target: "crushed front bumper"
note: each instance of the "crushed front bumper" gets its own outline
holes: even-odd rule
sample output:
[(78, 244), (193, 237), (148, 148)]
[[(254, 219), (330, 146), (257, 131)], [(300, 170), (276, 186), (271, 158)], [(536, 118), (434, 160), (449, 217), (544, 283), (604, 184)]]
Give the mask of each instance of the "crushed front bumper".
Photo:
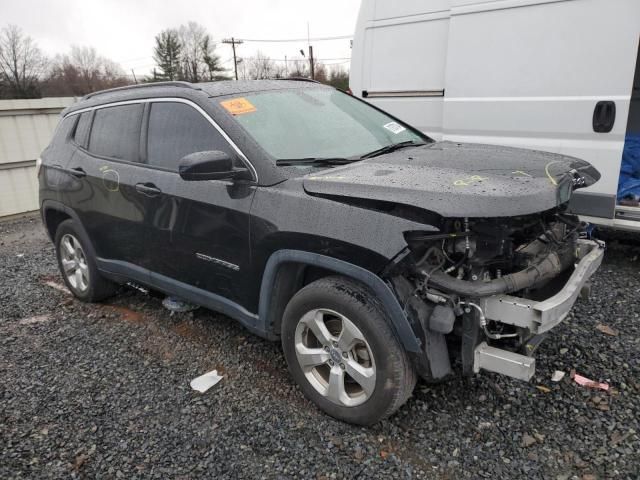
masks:
[[(495, 321), (529, 330), (532, 335), (540, 335), (547, 332), (565, 319), (583, 289), (600, 266), (604, 255), (604, 244), (595, 241), (580, 239), (577, 246), (577, 262), (573, 272), (561, 290), (551, 297), (540, 302), (508, 295), (497, 295), (485, 298), (478, 302), (486, 320)], [(535, 372), (535, 359), (527, 355), (523, 355), (490, 346), (483, 341), (474, 350), (474, 371), (487, 370), (503, 374), (524, 380), (529, 380)]]

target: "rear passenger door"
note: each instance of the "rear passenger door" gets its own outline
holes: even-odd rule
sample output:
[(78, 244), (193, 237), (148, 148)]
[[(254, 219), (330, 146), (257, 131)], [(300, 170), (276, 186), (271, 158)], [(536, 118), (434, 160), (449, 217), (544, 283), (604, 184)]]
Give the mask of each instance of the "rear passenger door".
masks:
[(90, 237), (100, 261), (100, 267), (117, 273), (129, 265), (139, 265), (143, 264), (146, 197), (136, 190), (136, 184), (147, 180), (146, 169), (140, 165), (140, 135), (145, 105), (141, 102), (114, 106), (106, 106), (80, 114), (74, 137), (77, 149), (67, 167), (74, 175), (73, 185), (66, 192), (65, 203), (75, 210)]
[(185, 100), (154, 101), (150, 105), (146, 133), (146, 164), (153, 173), (155, 185), (161, 192), (153, 201), (153, 207), (149, 210), (151, 223), (147, 245), (151, 275), (157, 275), (220, 295), (242, 305), (245, 300), (240, 280), (250, 268), (249, 240), (249, 211), (255, 188), (252, 183), (226, 180), (196, 181), (184, 181), (177, 172), (180, 159), (194, 152), (216, 150), (226, 152), (241, 166), (243, 161), (214, 125), (211, 119), (197, 106)]

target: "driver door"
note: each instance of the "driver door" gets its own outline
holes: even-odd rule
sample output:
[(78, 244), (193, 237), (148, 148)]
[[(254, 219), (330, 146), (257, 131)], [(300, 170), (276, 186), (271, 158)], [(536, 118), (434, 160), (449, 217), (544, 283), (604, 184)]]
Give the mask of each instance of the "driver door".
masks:
[(149, 269), (152, 275), (162, 276), (161, 280), (169, 279), (220, 295), (240, 304), (245, 302), (240, 280), (249, 271), (250, 259), (249, 228), (249, 211), (255, 188), (253, 184), (228, 180), (184, 181), (178, 174), (179, 159), (194, 152), (220, 150), (237, 159), (236, 152), (215, 128), (209, 118), (191, 103), (172, 100), (151, 102), (147, 121), (146, 150), (146, 167), (153, 170), (153, 183), (158, 192), (152, 197), (148, 227)]

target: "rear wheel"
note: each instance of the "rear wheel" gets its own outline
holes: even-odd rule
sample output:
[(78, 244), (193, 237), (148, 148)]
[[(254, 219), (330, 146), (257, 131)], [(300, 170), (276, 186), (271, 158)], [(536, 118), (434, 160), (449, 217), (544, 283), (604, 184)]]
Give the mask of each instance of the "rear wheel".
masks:
[(73, 220), (69, 219), (61, 223), (56, 231), (55, 244), (59, 268), (65, 283), (71, 292), (82, 301), (91, 302), (99, 301), (115, 293), (117, 285), (102, 277), (97, 268), (96, 263), (88, 247), (87, 241), (81, 233)]
[(392, 332), (383, 309), (372, 293), (362, 285), (343, 277), (327, 277), (311, 283), (298, 292), (289, 303), (284, 313), (282, 329), (282, 341), (284, 353), (291, 373), (307, 397), (332, 417), (352, 423), (366, 425), (373, 424), (391, 414), (405, 402), (411, 393), (415, 384), (415, 373), (404, 351)]

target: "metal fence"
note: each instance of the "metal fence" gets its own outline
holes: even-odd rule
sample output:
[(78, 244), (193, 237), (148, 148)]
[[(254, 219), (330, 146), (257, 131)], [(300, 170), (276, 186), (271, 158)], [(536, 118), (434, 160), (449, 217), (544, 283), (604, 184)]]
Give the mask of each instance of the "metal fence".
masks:
[(38, 210), (38, 188), (35, 170), (36, 159), (48, 144), (59, 120), (59, 113), (66, 107), (76, 102), (74, 97), (62, 97), (24, 100), (0, 100), (0, 217)]

